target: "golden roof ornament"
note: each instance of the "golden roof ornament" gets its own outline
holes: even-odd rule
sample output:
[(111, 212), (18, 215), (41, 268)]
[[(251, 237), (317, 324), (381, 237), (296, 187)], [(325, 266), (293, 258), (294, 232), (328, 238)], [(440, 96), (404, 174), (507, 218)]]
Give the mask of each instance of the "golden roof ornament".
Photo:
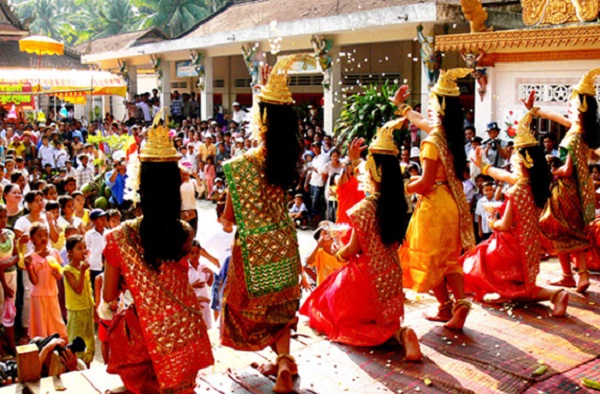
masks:
[(451, 96), (456, 97), (460, 95), (460, 90), (457, 84), (457, 79), (465, 77), (473, 72), (473, 69), (465, 68), (452, 68), (454, 69), (442, 70), (442, 71), (435, 85), (430, 91), (440, 96)]
[(394, 141), (393, 136), (393, 131), (401, 128), (406, 119), (404, 116), (387, 122), (379, 128), (375, 137), (371, 142), (368, 149), (371, 154), (396, 155), (400, 152), (399, 151)]
[(532, 117), (532, 111), (528, 111), (521, 119), (518, 124), (517, 129), (516, 135), (514, 139), (514, 147), (517, 149), (529, 147), (539, 145), (533, 134), (530, 128), (530, 125)]
[[(169, 139), (168, 117), (164, 115), (164, 106), (155, 116), (153, 123), (148, 132), (147, 140), (140, 153), (140, 160), (143, 162), (164, 162), (179, 161), (181, 157), (174, 146), (173, 142)], [(164, 116), (164, 121), (162, 125), (159, 125), (162, 116)]]
[(594, 68), (586, 73), (581, 79), (578, 84), (573, 87), (573, 91), (578, 93), (592, 96), (596, 96), (595, 78), (600, 76), (600, 68)]

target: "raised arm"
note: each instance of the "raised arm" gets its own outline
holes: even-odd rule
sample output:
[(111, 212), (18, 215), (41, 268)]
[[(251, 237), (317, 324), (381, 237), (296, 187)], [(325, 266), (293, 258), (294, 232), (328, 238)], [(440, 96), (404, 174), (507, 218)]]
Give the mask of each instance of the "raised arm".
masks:
[(403, 116), (404, 116), (413, 124), (426, 133), (429, 133), (433, 130), (427, 119), (420, 113), (413, 110), (409, 105), (405, 103), (406, 99), (410, 96), (410, 93), (408, 85), (402, 85), (395, 94), (394, 97), (390, 99), (398, 108), (398, 112)]
[[(532, 114), (534, 116), (545, 118), (569, 128), (571, 127), (571, 122), (564, 116), (554, 112), (546, 111), (536, 108)], [(521, 101), (528, 110), (532, 110), (534, 107), (534, 105), (536, 94), (535, 90), (532, 90), (527, 100), (521, 98)]]

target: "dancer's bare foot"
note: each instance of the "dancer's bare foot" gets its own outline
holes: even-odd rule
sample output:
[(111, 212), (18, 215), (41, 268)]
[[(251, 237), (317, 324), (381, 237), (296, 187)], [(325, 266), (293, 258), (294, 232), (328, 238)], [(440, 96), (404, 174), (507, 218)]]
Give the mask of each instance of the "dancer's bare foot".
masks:
[(292, 371), (291, 373), (292, 364), (296, 364), (291, 356), (286, 354), (283, 354), (278, 357), (277, 366), (278, 364), (278, 371), (276, 381), (273, 390), (275, 393), (282, 394), (290, 393), (294, 391), (294, 386), (292, 378)]
[(418, 339), (414, 330), (409, 328), (400, 329), (400, 333), (401, 345), (404, 347), (406, 355), (404, 359), (406, 361), (421, 361), (423, 357)]
[(553, 286), (564, 287), (572, 288), (577, 286), (572, 274), (568, 275), (562, 274), (562, 278), (556, 281), (552, 282), (548, 281), (548, 284)]
[(559, 290), (552, 296), (551, 301), (553, 305), (552, 316), (557, 317), (565, 317), (567, 308), (568, 307), (569, 295), (565, 290)]
[(465, 322), (470, 310), (471, 304), (468, 300), (459, 300), (453, 308), (453, 315), (451, 319), (444, 325), (445, 328), (453, 330), (462, 330), (464, 326)]
[(429, 313), (423, 314), (424, 318), (430, 321), (441, 322), (449, 322), (452, 317), (452, 301), (450, 300), (442, 304), (440, 304), (435, 314)]
[[(276, 363), (272, 362), (267, 362), (260, 365), (257, 363), (252, 363), (252, 367), (256, 369), (257, 371), (265, 376), (276, 376), (278, 371), (278, 367)], [(291, 370), (292, 375), (294, 376), (298, 375), (298, 371), (297, 364), (293, 363)]]
[(590, 285), (589, 276), (589, 271), (585, 270), (587, 271), (582, 271), (578, 273), (579, 279), (576, 290), (578, 293), (583, 294), (586, 292)]

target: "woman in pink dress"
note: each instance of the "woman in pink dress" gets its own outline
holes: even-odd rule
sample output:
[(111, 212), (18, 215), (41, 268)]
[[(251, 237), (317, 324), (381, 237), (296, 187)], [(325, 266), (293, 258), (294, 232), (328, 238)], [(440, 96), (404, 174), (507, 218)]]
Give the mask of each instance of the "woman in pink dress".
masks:
[(416, 335), (412, 329), (400, 325), (404, 315), (402, 281), (402, 272), (397, 251), (405, 233), (407, 218), (407, 207), (402, 188), (403, 184), (397, 157), (398, 151), (393, 141), (392, 132), (404, 122), (402, 118), (388, 123), (379, 130), (376, 139), (370, 144), (367, 168), (371, 180), (372, 192), (347, 212), (353, 228), (349, 243), (342, 246), (336, 254), (337, 260), (349, 262), (331, 275), (317, 287), (302, 306), (300, 313), (309, 317), (309, 325), (333, 341), (358, 346), (377, 346), (394, 337), (406, 350), (406, 360), (420, 360), (422, 356)]
[(61, 259), (57, 251), (48, 247), (49, 234), (45, 225), (36, 222), (31, 226), (30, 235), (34, 247), (34, 251), (25, 256), (24, 262), (29, 278), (33, 285), (31, 292), (31, 301), (29, 334), (31, 338), (38, 336), (43, 337), (58, 333), (62, 339), (68, 340), (66, 328), (62, 317), (58, 300), (58, 290), (57, 281), (62, 279)]
[(216, 175), (213, 157), (208, 157), (204, 169), (204, 174), (207, 187), (206, 195), (206, 199), (210, 200), (211, 195), (213, 190), (214, 182)]

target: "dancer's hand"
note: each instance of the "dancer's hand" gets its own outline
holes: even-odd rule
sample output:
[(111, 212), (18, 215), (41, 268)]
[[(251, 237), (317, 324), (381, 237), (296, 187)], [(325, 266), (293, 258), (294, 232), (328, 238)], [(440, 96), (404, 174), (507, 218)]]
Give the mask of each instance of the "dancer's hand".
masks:
[(470, 158), (473, 164), (479, 168), (481, 168), (483, 164), (483, 154), (481, 146), (480, 146), (476, 148), (475, 152), (475, 156)]
[(361, 152), (365, 150), (368, 146), (365, 143), (365, 142), (364, 138), (354, 138), (348, 147), (348, 157), (351, 161), (354, 160), (359, 159), (361, 155)]
[(409, 85), (402, 85), (396, 92), (394, 96), (394, 97), (389, 99), (394, 105), (398, 106), (404, 103), (410, 95)]
[(536, 96), (536, 91), (534, 90), (532, 90), (529, 95), (528, 99), (527, 100), (523, 99), (520, 100), (528, 110), (531, 110), (533, 108)]

